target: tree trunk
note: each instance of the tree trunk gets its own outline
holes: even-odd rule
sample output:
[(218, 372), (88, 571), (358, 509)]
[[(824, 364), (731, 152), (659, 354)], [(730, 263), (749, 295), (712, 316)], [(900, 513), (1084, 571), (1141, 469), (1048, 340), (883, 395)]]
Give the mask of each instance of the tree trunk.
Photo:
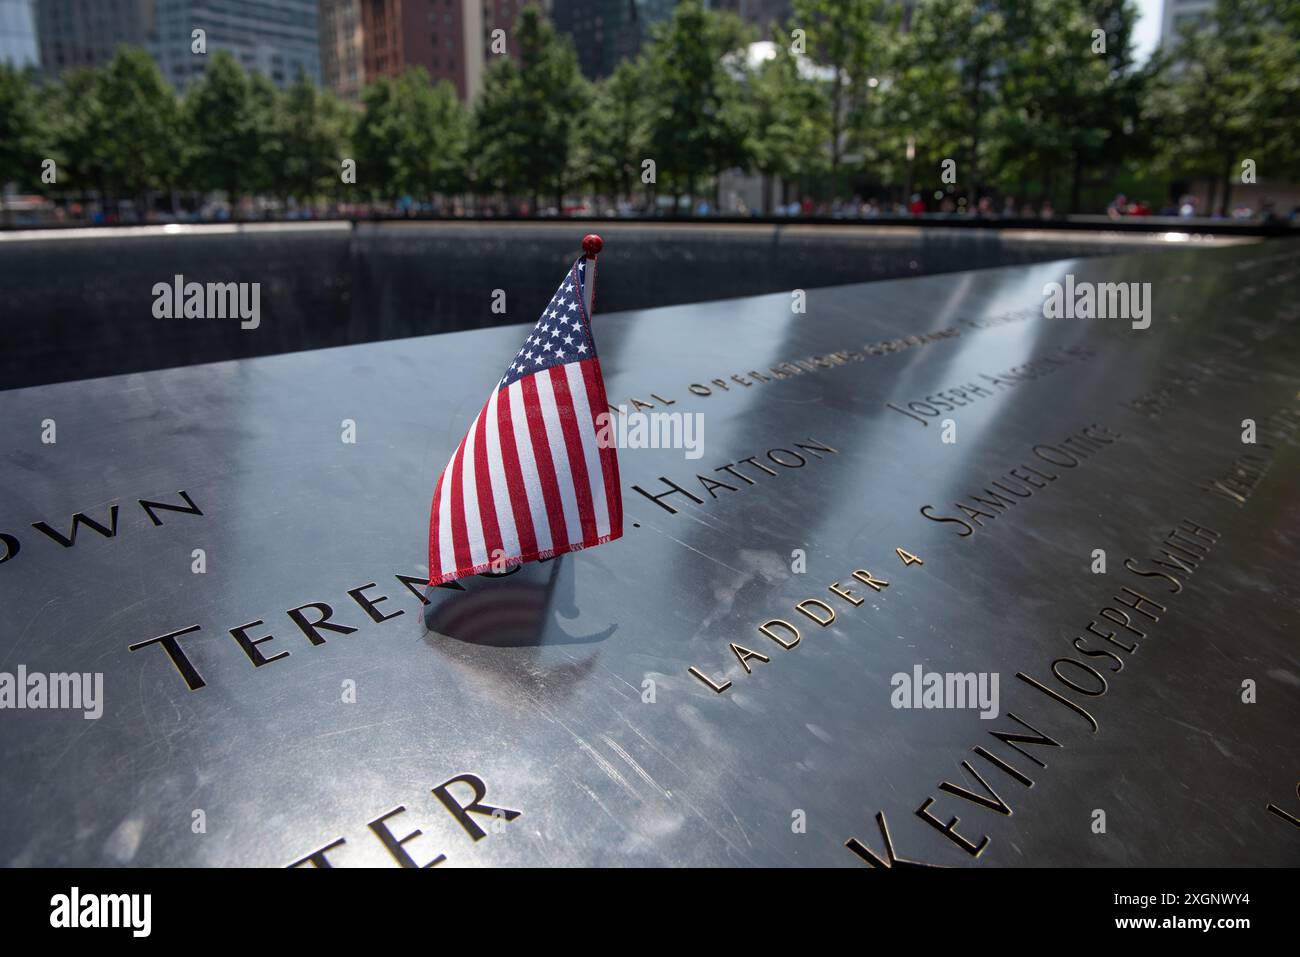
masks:
[(967, 192), (973, 201), (977, 198), (979, 186), (979, 177), (978, 160), (982, 119), (982, 98), (981, 93), (983, 69), (982, 63), (977, 63), (975, 69), (972, 98), (972, 107), (973, 123), (972, 130), (969, 181), (971, 185)]
[(1076, 151), (1072, 178), (1070, 202), (1068, 212), (1073, 214), (1079, 212), (1081, 190), (1083, 170), (1082, 152)]
[(1220, 209), (1220, 215), (1225, 216), (1230, 215), (1230, 200), (1232, 188), (1232, 176), (1233, 162), (1230, 160), (1225, 163), (1222, 180), (1223, 194)]
[(838, 187), (838, 176), (841, 159), (842, 110), (844, 93), (842, 79), (843, 71), (837, 62), (834, 66), (835, 71), (834, 92), (832, 97), (831, 138), (831, 158), (830, 171), (832, 192)]

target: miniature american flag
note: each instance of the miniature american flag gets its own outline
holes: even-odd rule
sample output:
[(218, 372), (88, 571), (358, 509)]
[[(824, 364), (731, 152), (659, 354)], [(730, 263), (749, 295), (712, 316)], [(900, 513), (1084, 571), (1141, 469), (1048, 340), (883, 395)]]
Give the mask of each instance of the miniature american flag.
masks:
[(595, 256), (603, 245), (597, 235), (584, 238), (585, 255), (575, 262), (442, 473), (434, 491), (430, 518), (429, 563), (431, 585), (577, 550), (617, 539), (622, 536), (622, 503), (616, 449), (598, 445), (599, 416), (609, 410), (590, 324), (590, 311), (594, 300)]

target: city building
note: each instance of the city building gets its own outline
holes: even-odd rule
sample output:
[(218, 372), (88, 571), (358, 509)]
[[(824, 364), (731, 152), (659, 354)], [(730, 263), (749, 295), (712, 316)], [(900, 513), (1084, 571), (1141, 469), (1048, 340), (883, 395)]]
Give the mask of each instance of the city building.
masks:
[(357, 103), (366, 81), (364, 61), (364, 32), (362, 24), (361, 7), (362, 0), (320, 0), (319, 9), (320, 54), (322, 79), (325, 86), (347, 101)]
[[(229, 50), (246, 69), (262, 73), (279, 86), (289, 85), (301, 71), (314, 81), (320, 82), (320, 40), (316, 0), (79, 0), (38, 0), (36, 22), (42, 70), (53, 78), (72, 68), (99, 66), (109, 61), (121, 45), (143, 47), (154, 56), (166, 80), (180, 88), (202, 74), (213, 52)], [(194, 31), (202, 29), (206, 54), (194, 52)]]
[[(220, 50), (229, 50), (246, 69), (266, 75), (279, 87), (290, 85), (301, 71), (318, 84), (321, 79), (317, 0), (243, 0), (237, 3), (226, 0), (152, 0), (155, 10), (154, 27), (150, 47), (167, 81), (181, 88), (204, 72), (212, 54)], [(204, 30), (207, 55), (193, 53), (194, 30)]]
[(39, 51), (35, 26), (33, 0), (0, 0), (0, 63), (21, 68), (36, 66), (39, 62)]
[(39, 0), (35, 5), (37, 33), (42, 71), (49, 77), (58, 77), (68, 69), (99, 66), (108, 62), (121, 45), (147, 47), (153, 29), (155, 0)]
[(1217, 0), (1163, 0), (1162, 19), (1160, 42), (1161, 47), (1174, 46), (1179, 42), (1181, 32), (1188, 27), (1193, 26), (1211, 16)]
[[(549, 18), (552, 13), (550, 0), (543, 2), (524, 0), (466, 0), (467, 6), (477, 7), (481, 11), (477, 28), (478, 39), (478, 56), (471, 56), (467, 64), (467, 84), (469, 91), (468, 99), (473, 100), (481, 90), (483, 71), (493, 58), (503, 55), (515, 55), (518, 51), (513, 34), (513, 28), (520, 11), (526, 6), (531, 5), (540, 8)], [(499, 30), (503, 44), (494, 44), (494, 33)]]
[(423, 67), (434, 81), (447, 80), (455, 86), (461, 99), (467, 96), (466, 65), (472, 53), (466, 37), (467, 20), (472, 21), (476, 5), (462, 0), (360, 0), (363, 43), (364, 72), (367, 79), (383, 76), (397, 77), (412, 67)]
[(648, 38), (653, 24), (671, 19), (674, 0), (553, 0), (550, 13), (557, 30), (570, 36), (574, 43), (582, 73), (591, 80), (608, 76), (621, 61), (635, 57)]
[[(1253, 183), (1234, 183), (1231, 195), (1233, 209), (1228, 210), (1229, 215), (1239, 207), (1258, 215), (1267, 209), (1279, 214), (1300, 207), (1300, 183), (1283, 180), (1261, 173)], [(1160, 40), (1160, 46), (1166, 50), (1176, 47), (1186, 29), (1208, 21), (1212, 17), (1217, 0), (1164, 0)], [(1179, 200), (1180, 205), (1186, 206), (1189, 198), (1193, 200), (1196, 213), (1200, 215), (1210, 215), (1218, 212), (1220, 183), (1217, 177), (1201, 177), (1194, 180), (1177, 184), (1178, 190), (1184, 194)]]
[(786, 24), (794, 10), (792, 0), (712, 0), (707, 4), (711, 9), (729, 11), (736, 14), (747, 24), (758, 29), (760, 37), (765, 39), (770, 35), (772, 24)]
[[(481, 92), (484, 69), (493, 56), (517, 52), (513, 37), (513, 25), (526, 0), (355, 0), (350, 4), (322, 0), (322, 7), (354, 6), (359, 7), (361, 71), (365, 81), (378, 76), (398, 76), (412, 67), (423, 67), (434, 81), (445, 80), (453, 85), (460, 99), (469, 103)], [(327, 73), (326, 82), (342, 94), (346, 80)], [(338, 37), (335, 29), (328, 36)]]

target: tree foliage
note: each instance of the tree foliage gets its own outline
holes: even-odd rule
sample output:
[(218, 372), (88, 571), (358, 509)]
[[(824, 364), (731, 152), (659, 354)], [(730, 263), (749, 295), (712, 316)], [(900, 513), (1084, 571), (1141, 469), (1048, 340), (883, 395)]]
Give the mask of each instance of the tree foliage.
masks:
[(482, 97), (475, 111), (472, 142), (480, 187), (513, 195), (528, 195), (535, 210), (541, 196), (554, 196), (559, 206), (574, 159), (576, 123), (585, 110), (591, 95), (579, 71), (576, 54), (568, 37), (561, 37), (535, 6), (522, 9), (513, 34), (519, 49), (518, 56), (498, 58), (486, 72)]
[(0, 185), (11, 181), (22, 187), (30, 187), (40, 180), (39, 153), (44, 140), (43, 122), (36, 87), (30, 75), (6, 63), (0, 62)]
[(675, 195), (696, 194), (701, 181), (727, 168), (749, 165), (746, 144), (748, 102), (743, 93), (743, 59), (735, 56), (748, 39), (740, 20), (732, 14), (707, 12), (697, 0), (687, 0), (677, 5), (670, 21), (654, 26), (647, 56), (649, 71), (644, 91), (648, 111), (647, 130), (650, 157), (656, 161), (658, 178), (666, 180)]
[(397, 79), (382, 78), (366, 89), (355, 135), (355, 149), (358, 166), (358, 183), (365, 194), (377, 198), (404, 196), (425, 199), (436, 193), (457, 193), (467, 186), (465, 172), (469, 119), (450, 84), (443, 82), (433, 87), (424, 69), (411, 69)]
[(1152, 117), (1161, 126), (1158, 157), (1166, 169), (1175, 174), (1206, 177), (1216, 184), (1218, 212), (1229, 213), (1234, 181), (1239, 181), (1244, 160), (1254, 160), (1260, 173), (1280, 178), (1300, 176), (1300, 24), (1300, 11), (1295, 3), (1273, 3), (1262, 0), (1219, 0), (1207, 21), (1185, 32), (1179, 45), (1158, 56), (1152, 102)]
[(809, 52), (814, 60), (828, 69), (830, 78), (812, 88), (818, 93), (818, 107), (828, 140), (828, 163), (833, 182), (837, 180), (846, 153), (859, 152), (868, 147), (876, 126), (868, 119), (875, 114), (875, 98), (882, 77), (887, 77), (896, 57), (899, 34), (901, 5), (882, 0), (795, 0), (793, 24), (805, 31)]
[(332, 194), (339, 181), (344, 149), (349, 137), (352, 115), (338, 100), (322, 92), (303, 72), (284, 94), (283, 108), (278, 111), (277, 136), (280, 149), (277, 166), (273, 171), (274, 191), (282, 195), (303, 198)]
[(831, 160), (824, 148), (830, 136), (831, 122), (820, 89), (805, 75), (814, 69), (811, 60), (796, 53), (778, 31), (773, 37), (773, 57), (760, 63), (751, 80), (751, 94), (754, 111), (748, 147), (754, 169), (765, 177), (764, 192), (764, 212), (770, 212), (771, 199), (768, 188), (773, 177), (795, 180), (815, 178), (828, 169)]
[[(864, 191), (898, 197), (937, 190), (975, 202), (989, 194), (1033, 195), (1072, 211), (1094, 208), (1114, 181), (1211, 179), (1218, 212), (1229, 213), (1247, 159), (1271, 182), (1300, 179), (1300, 4), (1292, 0), (1219, 0), (1208, 18), (1140, 68), (1133, 62), (1134, 0), (920, 0), (907, 6), (886, 0), (793, 0), (791, 21), (775, 31), (761, 56), (747, 47), (752, 37), (737, 16), (682, 0), (637, 57), (594, 84), (581, 78), (572, 44), (532, 4), (524, 8), (511, 34), (513, 54), (492, 58), (478, 102), (466, 107), (447, 83), (433, 84), (423, 69), (377, 79), (365, 89), (360, 106), (347, 105), (301, 76), (282, 91), (223, 51), (211, 54), (205, 73), (183, 91), (172, 90), (144, 50), (123, 49), (103, 68), (70, 70), (56, 83), (43, 83), (31, 72), (0, 64), (0, 183), (63, 197), (98, 194), (103, 201), (223, 192), (232, 203), (246, 196), (426, 201), (470, 192), (559, 207), (570, 190), (591, 189), (611, 199), (660, 192), (697, 198), (726, 170), (744, 169), (821, 199)], [(341, 161), (356, 159), (356, 184), (340, 182)], [(644, 161), (654, 161), (657, 184), (641, 183)], [(57, 180), (41, 181), (44, 161), (54, 160)], [(939, 177), (947, 160), (955, 162), (955, 184)]]
[(642, 93), (648, 70), (644, 59), (622, 61), (610, 76), (593, 84), (586, 108), (582, 112), (577, 137), (578, 148), (574, 160), (574, 181), (589, 183), (599, 192), (609, 195), (630, 196), (641, 183), (642, 161), (647, 158), (648, 114)]
[(224, 190), (231, 199), (263, 189), (270, 180), (271, 151), (275, 145), (269, 136), (274, 118), (264, 113), (269, 101), (264, 88), (256, 84), (227, 51), (214, 53), (205, 75), (187, 92), (184, 100), (185, 136), (189, 150), (187, 166), (190, 186), (203, 190)]

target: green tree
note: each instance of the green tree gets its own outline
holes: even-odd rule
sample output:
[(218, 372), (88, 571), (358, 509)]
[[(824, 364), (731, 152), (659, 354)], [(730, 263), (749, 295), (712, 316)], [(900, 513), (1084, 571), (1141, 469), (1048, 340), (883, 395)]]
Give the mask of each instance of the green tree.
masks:
[(282, 110), (278, 118), (279, 160), (275, 178), (278, 193), (305, 201), (320, 195), (333, 192), (340, 179), (341, 164), (347, 134), (348, 110), (330, 93), (320, 89), (302, 72), (285, 93)]
[(427, 72), (419, 68), (410, 70), (397, 79), (381, 78), (363, 92), (364, 110), (357, 123), (355, 146), (359, 179), (371, 196), (407, 196), (429, 198), (435, 193), (456, 193), (466, 187), (466, 171), (469, 116), (457, 99), (454, 89), (443, 81), (431, 87)]
[(794, 0), (791, 26), (806, 31), (809, 55), (829, 71), (829, 79), (817, 84), (824, 124), (829, 136), (828, 150), (832, 189), (839, 189), (841, 168), (847, 154), (863, 150), (871, 144), (875, 125), (871, 120), (876, 115), (873, 100), (882, 78), (892, 70), (896, 54), (900, 47), (899, 20), (901, 5), (884, 0)]
[(205, 75), (189, 89), (184, 104), (186, 138), (190, 146), (188, 166), (190, 185), (198, 190), (224, 190), (233, 206), (240, 196), (264, 188), (271, 178), (268, 171), (268, 131), (272, 126), (274, 116), (267, 116), (268, 98), (265, 87), (253, 82), (229, 52), (219, 51), (213, 55)]
[(1161, 52), (1152, 110), (1161, 126), (1164, 168), (1170, 172), (1205, 177), (1211, 182), (1210, 203), (1222, 215), (1229, 214), (1234, 183), (1239, 181), (1244, 160), (1253, 159), (1260, 171), (1275, 171), (1278, 176), (1296, 175), (1300, 161), (1296, 153), (1300, 82), (1300, 16), (1294, 4), (1241, 0), (1219, 0), (1207, 20), (1187, 31), (1172, 52)]
[(1025, 0), (1018, 4), (1007, 4), (1003, 18), (1006, 39), (990, 125), (990, 183), (1025, 194), (1027, 182), (1035, 181), (1050, 195), (1060, 178), (1068, 185), (1068, 212), (1082, 211), (1082, 192), (1093, 174), (1103, 172), (1113, 176), (1125, 160), (1142, 154), (1146, 138), (1135, 123), (1145, 76), (1133, 67), (1131, 34), (1137, 13), (1129, 0)]
[(106, 192), (108, 180), (104, 145), (108, 142), (110, 120), (100, 96), (102, 71), (85, 68), (66, 71), (52, 91), (54, 107), (54, 119), (49, 132), (52, 150), (58, 161), (58, 181), (53, 191), (75, 191), (83, 196), (93, 190), (102, 194)]
[(823, 98), (815, 80), (809, 75), (814, 68), (810, 60), (795, 53), (778, 30), (773, 32), (774, 56), (760, 64), (750, 81), (753, 112), (750, 147), (753, 166), (763, 177), (763, 214), (770, 214), (772, 202), (771, 189), (773, 179), (778, 177), (786, 181), (815, 177), (828, 167), (829, 158), (829, 114), (823, 108)]
[[(148, 208), (148, 193), (172, 188), (181, 175), (179, 108), (174, 92), (164, 79), (154, 60), (142, 49), (120, 48), (94, 84), (94, 100), (76, 116), (89, 122), (95, 139), (82, 138), (81, 148), (90, 150), (87, 164), (104, 192), (117, 198), (136, 196), (142, 210)], [(69, 155), (70, 166), (75, 170), (81, 158)]]
[(557, 208), (562, 208), (563, 195), (572, 166), (575, 125), (591, 97), (578, 69), (576, 54), (568, 38), (560, 36), (535, 6), (529, 6), (520, 11), (513, 34), (519, 50), (518, 57), (500, 57), (486, 72), (483, 92), (475, 110), (473, 144), (480, 190), (529, 195), (535, 211), (541, 194), (555, 195)]
[(597, 191), (619, 197), (630, 197), (640, 176), (642, 160), (646, 157), (646, 111), (644, 99), (646, 68), (644, 60), (621, 61), (610, 76), (594, 84), (577, 132), (578, 144), (574, 162), (575, 178), (592, 184)]
[[(958, 181), (974, 196), (985, 184), (986, 166), (993, 145), (988, 136), (996, 121), (998, 79), (1011, 45), (1004, 6), (979, 0), (923, 0), (913, 13), (910, 76), (917, 81), (925, 101), (919, 104), (921, 125), (925, 127), (929, 157), (957, 160)], [(1005, 5), (1014, 10), (1014, 2)]]
[(420, 69), (407, 72), (398, 82), (398, 100), (409, 122), (399, 150), (398, 164), (402, 172), (403, 192), (427, 198), (436, 193), (453, 194), (466, 188), (465, 166), (467, 162), (469, 115), (458, 99), (454, 87), (443, 80), (432, 86), (426, 73)]
[(1273, 2), (1268, 4), (1274, 28), (1263, 32), (1255, 52), (1259, 65), (1261, 80), (1256, 88), (1259, 98), (1256, 114), (1259, 121), (1259, 139), (1265, 146), (1265, 176), (1300, 180), (1300, 2)]
[(940, 1), (922, 0), (913, 12), (910, 31), (896, 41), (892, 69), (882, 86), (877, 102), (873, 157), (887, 180), (903, 185), (906, 196), (922, 186), (939, 185), (940, 163), (945, 159), (956, 159), (962, 151), (962, 139), (967, 128), (962, 105), (962, 76), (956, 60), (953, 29), (946, 19), (947, 9)]
[(744, 67), (736, 61), (748, 38), (741, 21), (733, 15), (705, 10), (697, 0), (685, 0), (675, 8), (672, 20), (654, 26), (647, 56), (649, 75), (646, 90), (648, 136), (651, 158), (656, 161), (657, 174), (670, 184), (674, 198), (674, 215), (683, 192), (695, 197), (700, 181), (730, 167), (748, 166), (747, 133), (750, 123), (743, 85)]
[(404, 119), (398, 97), (397, 85), (393, 79), (383, 76), (366, 86), (362, 93), (362, 112), (359, 116), (354, 134), (353, 150), (357, 166), (357, 187), (362, 194), (374, 199), (399, 195), (402, 176), (398, 166), (398, 158), (405, 133)]
[[(22, 187), (32, 186), (40, 182), (40, 168), (39, 145), (43, 137), (43, 133), (35, 85), (30, 74), (0, 62), (0, 196), (8, 183)], [(5, 204), (5, 223), (10, 223), (11, 212)]]
[(282, 172), (286, 159), (286, 142), (282, 134), (286, 123), (286, 107), (285, 96), (266, 75), (254, 72), (248, 75), (250, 114), (247, 119), (251, 133), (251, 141), (257, 145), (245, 168), (246, 178), (243, 191), (253, 194), (267, 195), (283, 193), (277, 188), (282, 181)]

